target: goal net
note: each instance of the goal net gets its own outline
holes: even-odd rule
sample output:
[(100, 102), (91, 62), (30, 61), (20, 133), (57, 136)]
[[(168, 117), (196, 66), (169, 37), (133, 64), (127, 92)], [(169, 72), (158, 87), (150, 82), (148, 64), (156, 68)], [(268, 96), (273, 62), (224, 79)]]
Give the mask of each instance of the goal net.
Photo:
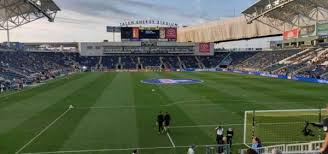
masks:
[[(244, 134), (243, 141), (245, 145), (251, 145), (253, 137), (257, 137), (261, 140), (262, 144), (271, 145), (297, 143), (320, 140), (323, 139), (322, 130), (309, 124), (308, 127), (305, 127), (307, 122), (312, 123), (321, 123), (322, 119), (328, 116), (324, 109), (299, 109), (297, 110), (263, 110), (245, 111), (244, 120)], [(304, 129), (312, 131), (305, 136)]]

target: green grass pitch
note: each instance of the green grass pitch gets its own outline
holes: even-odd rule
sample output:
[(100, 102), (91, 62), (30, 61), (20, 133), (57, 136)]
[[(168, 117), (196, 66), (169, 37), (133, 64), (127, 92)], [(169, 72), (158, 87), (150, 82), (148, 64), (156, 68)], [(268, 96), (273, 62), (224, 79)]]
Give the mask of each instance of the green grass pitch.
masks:
[[(297, 109), (317, 108), (328, 103), (328, 89), (327, 85), (275, 79), (253, 76), (224, 73), (212, 73), (208, 72), (190, 73), (166, 72), (164, 73), (81, 73), (51, 81), (46, 84), (17, 93), (6, 93), (0, 95), (0, 154), (12, 154), (18, 151), (22, 153), (61, 153), (84, 153), (101, 154), (108, 153), (119, 154), (132, 153), (131, 148), (142, 147), (141, 154), (150, 154), (185, 153), (188, 149), (184, 147), (192, 144), (203, 145), (215, 144), (215, 126), (220, 125), (228, 125), (224, 128), (233, 127), (235, 132), (234, 143), (234, 151), (242, 147), (243, 130), (244, 110), (260, 110)], [(188, 78), (204, 80), (203, 84), (187, 85), (150, 85), (141, 83), (140, 80), (153, 78)], [(155, 119), (159, 111), (169, 111), (173, 119), (170, 136), (176, 148), (172, 148), (172, 144), (167, 135), (159, 135), (156, 130)], [(74, 105), (74, 109), (68, 110), (69, 105)], [(197, 153), (204, 153), (200, 146)], [(264, 143), (270, 139), (262, 138)], [(298, 133), (294, 133), (296, 139)]]

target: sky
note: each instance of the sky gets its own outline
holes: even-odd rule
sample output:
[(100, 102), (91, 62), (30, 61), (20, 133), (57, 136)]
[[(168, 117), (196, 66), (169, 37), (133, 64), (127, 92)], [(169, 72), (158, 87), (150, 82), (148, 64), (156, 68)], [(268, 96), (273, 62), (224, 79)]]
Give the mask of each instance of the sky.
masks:
[[(106, 31), (106, 26), (117, 26), (122, 22), (132, 20), (152, 19), (157, 20), (162, 20), (188, 26), (195, 25), (209, 21), (218, 20), (223, 20), (235, 16), (239, 16), (242, 11), (252, 4), (256, 0), (172, 0), (54, 0), (62, 10), (58, 13), (54, 23), (49, 23), (45, 18), (15, 29), (10, 32), (11, 37), (11, 41), (28, 42), (68, 42), (72, 41), (76, 42), (93, 41), (99, 42), (108, 39), (109, 35)], [(1, 31), (0, 34), (0, 41), (6, 41), (6, 32)]]

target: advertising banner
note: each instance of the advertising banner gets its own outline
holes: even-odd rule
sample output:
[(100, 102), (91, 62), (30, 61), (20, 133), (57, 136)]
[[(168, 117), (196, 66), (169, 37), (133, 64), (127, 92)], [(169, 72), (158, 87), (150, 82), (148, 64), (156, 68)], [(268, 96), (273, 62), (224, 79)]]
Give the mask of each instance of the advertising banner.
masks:
[(283, 35), (284, 40), (292, 39), (295, 38), (299, 38), (300, 33), (300, 29), (298, 28), (294, 29), (293, 29), (289, 31), (284, 32)]
[(199, 52), (202, 53), (210, 53), (211, 49), (211, 44), (209, 43), (200, 43), (199, 46)]
[(166, 29), (164, 28), (160, 28), (160, 39), (165, 39), (166, 31)]
[(132, 28), (133, 33), (132, 38), (135, 39), (139, 39), (140, 34), (139, 36), (140, 31), (138, 27), (133, 27), (135, 28)]
[(171, 40), (176, 40), (177, 38), (177, 28), (166, 28), (165, 38)]
[(316, 26), (314, 25), (309, 25), (311, 26), (307, 26), (301, 27), (300, 36), (303, 37), (316, 36)]
[(111, 32), (120, 33), (121, 31), (121, 27), (107, 26), (106, 29), (107, 32)]
[(320, 36), (328, 35), (328, 23), (323, 23), (321, 24), (317, 24), (317, 35)]

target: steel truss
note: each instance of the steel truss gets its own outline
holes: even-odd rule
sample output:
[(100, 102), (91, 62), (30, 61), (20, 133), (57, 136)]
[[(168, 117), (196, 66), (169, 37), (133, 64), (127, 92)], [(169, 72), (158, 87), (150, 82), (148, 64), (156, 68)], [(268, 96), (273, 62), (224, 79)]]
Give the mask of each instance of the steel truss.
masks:
[(255, 21), (257, 21), (274, 28), (282, 32), (293, 27), (298, 27), (312, 25), (318, 22), (328, 21), (328, 0), (260, 0), (246, 10), (242, 12), (246, 18), (246, 19), (249, 24)]
[(50, 22), (53, 22), (56, 16), (56, 13), (60, 10), (58, 6), (51, 0), (0, 0), (0, 30), (10, 30), (26, 24), (34, 21), (44, 17), (47, 17)]

